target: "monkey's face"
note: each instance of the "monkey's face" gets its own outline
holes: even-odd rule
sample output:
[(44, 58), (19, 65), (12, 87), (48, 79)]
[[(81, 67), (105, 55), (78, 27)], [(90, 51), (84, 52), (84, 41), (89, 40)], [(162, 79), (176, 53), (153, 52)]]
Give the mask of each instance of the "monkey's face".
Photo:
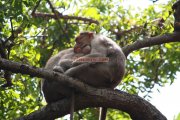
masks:
[(80, 53), (89, 54), (91, 51), (91, 42), (94, 37), (93, 34), (95, 33), (89, 32), (82, 32), (84, 33), (80, 33), (80, 35), (78, 35), (75, 39), (76, 43), (74, 47), (74, 52), (76, 53)]

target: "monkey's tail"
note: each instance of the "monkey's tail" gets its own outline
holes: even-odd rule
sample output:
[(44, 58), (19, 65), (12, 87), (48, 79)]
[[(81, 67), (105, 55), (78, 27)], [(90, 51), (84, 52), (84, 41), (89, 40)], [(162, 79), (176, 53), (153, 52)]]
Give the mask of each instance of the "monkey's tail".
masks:
[(105, 107), (101, 107), (100, 109), (99, 120), (105, 120), (106, 118), (107, 108)]
[(73, 89), (71, 96), (71, 100), (70, 111), (70, 120), (73, 120), (74, 118), (74, 108), (75, 101), (75, 97), (74, 93), (75, 94)]

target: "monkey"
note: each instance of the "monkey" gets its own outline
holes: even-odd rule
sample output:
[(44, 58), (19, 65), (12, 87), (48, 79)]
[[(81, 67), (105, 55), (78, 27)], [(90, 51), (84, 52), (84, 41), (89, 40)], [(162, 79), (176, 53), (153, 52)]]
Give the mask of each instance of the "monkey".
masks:
[[(91, 47), (91, 52), (88, 54), (81, 57), (80, 57), (73, 62), (72, 63), (72, 67), (65, 72), (66, 75), (76, 78), (82, 81), (83, 82), (95, 87), (100, 88), (112, 88), (116, 87), (121, 80), (125, 72), (125, 62), (126, 58), (121, 49), (114, 41), (109, 38), (102, 35), (96, 35), (95, 33), (91, 32), (84, 32), (75, 38), (76, 43), (74, 47), (74, 51), (77, 53), (83, 52), (80, 50), (84, 47), (89, 46)], [(97, 58), (99, 57), (105, 57), (109, 58), (109, 62), (95, 62), (95, 63), (90, 61), (86, 62), (81, 62), (81, 60), (91, 58)], [(101, 113), (99, 120), (105, 120), (106, 116), (107, 108), (102, 108)]]
[[(114, 88), (121, 80), (124, 74), (125, 70), (125, 59), (126, 59), (121, 49), (114, 41), (109, 38), (102, 35), (98, 35), (92, 32), (84, 32), (75, 38), (76, 43), (74, 47), (74, 50), (71, 48), (60, 52), (60, 53), (49, 59), (45, 67), (46, 68), (51, 70), (58, 71), (59, 66), (63, 66), (62, 61), (61, 61), (64, 55), (65, 58), (72, 57), (70, 58), (78, 56), (79, 58), (72, 62), (71, 60), (70, 65), (66, 65), (69, 67), (65, 67), (65, 70), (61, 70), (63, 67), (59, 70), (60, 72), (64, 72), (64, 74), (69, 76), (72, 77), (77, 78), (81, 81), (95, 87), (100, 88)], [(42, 83), (42, 90), (46, 99), (47, 103), (51, 103), (66, 97), (70, 96), (72, 92), (67, 87), (63, 87), (58, 81), (48, 80), (43, 80)], [(109, 58), (109, 62), (90, 62), (92, 61), (83, 62), (79, 61), (82, 59), (91, 58), (99, 58), (97, 57), (102, 58), (100, 57), (105, 57)], [(82, 55), (82, 51), (86, 53), (86, 55)], [(87, 50), (85, 49), (83, 51), (83, 48), (88, 48)]]

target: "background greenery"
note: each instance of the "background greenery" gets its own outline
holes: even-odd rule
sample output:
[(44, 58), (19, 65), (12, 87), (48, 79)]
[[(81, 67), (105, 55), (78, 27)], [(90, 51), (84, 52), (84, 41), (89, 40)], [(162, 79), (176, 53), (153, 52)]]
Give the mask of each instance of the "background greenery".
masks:
[[(82, 0), (51, 0), (55, 10), (64, 15), (80, 16), (90, 18), (99, 21), (99, 25), (89, 23), (77, 20), (67, 20), (61, 19), (57, 20), (44, 18), (35, 18), (30, 15), (38, 0), (0, 0), (0, 44), (5, 43), (4, 46), (7, 54), (9, 54), (9, 59), (15, 61), (39, 67), (43, 67), (50, 56), (63, 49), (70, 47), (74, 45), (74, 38), (80, 31), (95, 31), (99, 33), (105, 34), (113, 39), (122, 47), (138, 40), (142, 40), (147, 37), (151, 37), (173, 32), (173, 17), (171, 8), (175, 0), (169, 0), (168, 4), (154, 4), (143, 10), (125, 6), (122, 5), (123, 0), (90, 0), (86, 1)], [(129, 93), (136, 94), (143, 93), (145, 99), (149, 100), (151, 97), (151, 92), (155, 85), (161, 87), (168, 83), (172, 84), (176, 76), (177, 71), (179, 71), (179, 61), (180, 55), (179, 44), (175, 43), (170, 43), (162, 45), (145, 48), (131, 53), (128, 57), (126, 69), (127, 69), (127, 73), (122, 83), (117, 88)], [(38, 109), (44, 105), (43, 97), (40, 91), (40, 79), (36, 78), (32, 78), (28, 76), (19, 74), (12, 74), (13, 86), (9, 88), (0, 88), (0, 120), (10, 120), (32, 112)], [(98, 109), (89, 109), (79, 111), (76, 115), (76, 119), (81, 119), (95, 120), (98, 116)], [(118, 119), (125, 120), (130, 120), (128, 114), (114, 110), (110, 110), (108, 113), (108, 120)], [(38, 12), (47, 13), (53, 13), (46, 0), (42, 0), (37, 10)], [(14, 30), (20, 28), (21, 32), (17, 37), (16, 33), (13, 40), (7, 40), (12, 34), (12, 24)], [(139, 28), (130, 32), (118, 35), (113, 32), (129, 30), (136, 27)], [(4, 84), (6, 82), (3, 78), (3, 72), (1, 69), (0, 74), (0, 84)], [(159, 23), (157, 19), (163, 20)], [(179, 120), (179, 115), (176, 119)]]

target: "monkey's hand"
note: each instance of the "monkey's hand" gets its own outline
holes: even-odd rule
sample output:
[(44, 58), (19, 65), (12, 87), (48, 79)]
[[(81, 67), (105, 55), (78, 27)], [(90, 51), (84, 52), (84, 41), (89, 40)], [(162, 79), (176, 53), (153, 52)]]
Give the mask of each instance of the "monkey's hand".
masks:
[(53, 71), (61, 73), (64, 73), (64, 71), (61, 66), (56, 65), (55, 67), (54, 65)]

